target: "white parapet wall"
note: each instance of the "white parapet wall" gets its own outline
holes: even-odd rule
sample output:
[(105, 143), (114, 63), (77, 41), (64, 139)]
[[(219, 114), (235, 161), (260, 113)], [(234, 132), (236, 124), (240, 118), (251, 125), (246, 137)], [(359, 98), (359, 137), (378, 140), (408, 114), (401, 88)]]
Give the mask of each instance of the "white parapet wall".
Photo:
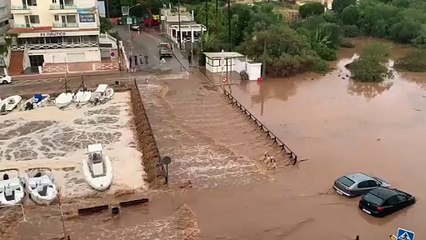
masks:
[(233, 52), (225, 52), (214, 52), (204, 53), (206, 57), (206, 68), (209, 72), (214, 73), (223, 73), (227, 71), (235, 72), (239, 73), (242, 71), (246, 71), (249, 77), (249, 80), (256, 80), (261, 77), (261, 73), (262, 63), (253, 63), (247, 60), (245, 56), (239, 53)]

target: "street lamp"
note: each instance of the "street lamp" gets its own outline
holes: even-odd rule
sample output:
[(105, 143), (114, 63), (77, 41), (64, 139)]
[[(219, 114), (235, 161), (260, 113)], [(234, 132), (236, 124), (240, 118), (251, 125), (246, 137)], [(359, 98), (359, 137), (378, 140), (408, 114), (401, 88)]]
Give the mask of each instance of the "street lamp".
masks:
[[(128, 24), (129, 37), (130, 45), (130, 55), (133, 55), (133, 46), (131, 34), (131, 24)], [(128, 12), (129, 10), (129, 17), (130, 15), (130, 11), (131, 9), (140, 5), (140, 3), (139, 3), (135, 5), (134, 5), (130, 7), (129, 6)]]
[(182, 41), (181, 25), (180, 10), (180, 0), (178, 0), (178, 23), (179, 33), (178, 37), (179, 45), (179, 49), (182, 50), (182, 45), (181, 47)]

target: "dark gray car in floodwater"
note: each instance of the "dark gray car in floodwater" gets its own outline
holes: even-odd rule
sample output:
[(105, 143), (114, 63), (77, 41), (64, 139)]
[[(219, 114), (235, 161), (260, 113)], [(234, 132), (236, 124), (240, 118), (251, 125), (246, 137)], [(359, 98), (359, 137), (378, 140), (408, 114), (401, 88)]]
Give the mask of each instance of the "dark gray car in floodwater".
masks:
[(333, 187), (339, 195), (343, 195), (349, 197), (354, 197), (362, 195), (378, 187), (390, 187), (391, 185), (383, 180), (363, 173), (352, 173), (341, 177), (336, 180)]

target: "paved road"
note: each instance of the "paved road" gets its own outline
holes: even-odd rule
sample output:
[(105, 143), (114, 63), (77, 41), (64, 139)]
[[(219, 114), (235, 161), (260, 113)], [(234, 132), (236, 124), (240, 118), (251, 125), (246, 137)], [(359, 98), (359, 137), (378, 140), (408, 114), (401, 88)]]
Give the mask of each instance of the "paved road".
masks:
[[(131, 31), (129, 36), (129, 31), (127, 26), (117, 26), (117, 30), (124, 43), (126, 50), (127, 56), (136, 55), (139, 57), (139, 55), (145, 56), (145, 53), (148, 57), (148, 66), (145, 64), (143, 65), (142, 70), (168, 71), (177, 72), (186, 71), (182, 66), (180, 62), (174, 57), (166, 58), (166, 63), (164, 66), (160, 66), (160, 60), (158, 52), (158, 45), (161, 41), (159, 34), (151, 33), (150, 30), (145, 31), (143, 27), (141, 32)], [(129, 39), (131, 34), (133, 48), (131, 52)]]

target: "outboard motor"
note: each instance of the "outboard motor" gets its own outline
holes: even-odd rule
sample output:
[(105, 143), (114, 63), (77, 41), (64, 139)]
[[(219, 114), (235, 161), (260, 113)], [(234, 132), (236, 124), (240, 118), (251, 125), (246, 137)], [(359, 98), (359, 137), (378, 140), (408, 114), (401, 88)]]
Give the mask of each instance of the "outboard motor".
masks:
[(32, 103), (28, 102), (27, 102), (25, 106), (25, 111), (32, 110), (34, 107)]

